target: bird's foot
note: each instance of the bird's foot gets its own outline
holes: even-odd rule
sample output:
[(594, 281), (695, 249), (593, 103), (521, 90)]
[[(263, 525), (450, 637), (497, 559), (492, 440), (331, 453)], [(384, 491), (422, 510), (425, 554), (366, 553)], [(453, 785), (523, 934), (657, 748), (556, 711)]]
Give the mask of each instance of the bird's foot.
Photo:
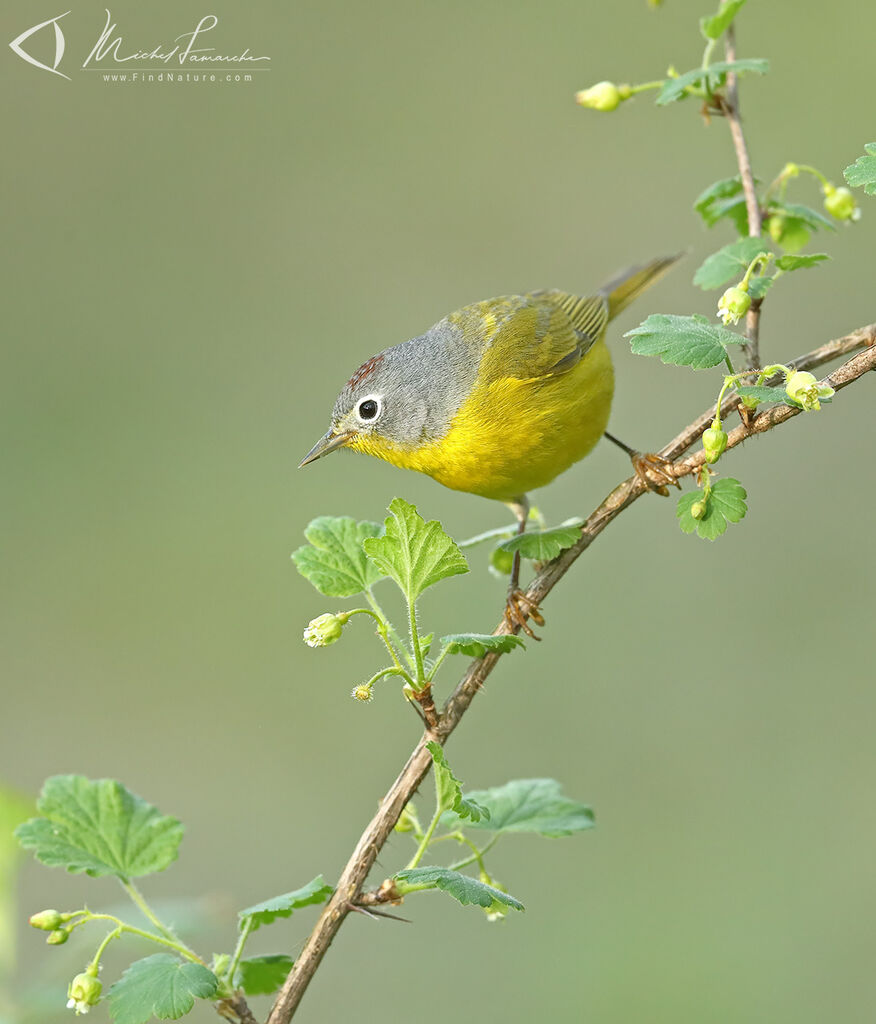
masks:
[(630, 457), (636, 475), (643, 484), (650, 490), (662, 496), (669, 496), (669, 485), (680, 489), (680, 484), (675, 474), (672, 462), (657, 454), (633, 452)]
[(514, 587), (509, 592), (504, 613), (504, 620), (509, 629), (522, 629), (530, 639), (538, 641), (542, 639), (536, 635), (526, 619), (530, 619), (539, 626), (544, 626), (545, 622), (537, 604), (530, 599), (520, 588)]

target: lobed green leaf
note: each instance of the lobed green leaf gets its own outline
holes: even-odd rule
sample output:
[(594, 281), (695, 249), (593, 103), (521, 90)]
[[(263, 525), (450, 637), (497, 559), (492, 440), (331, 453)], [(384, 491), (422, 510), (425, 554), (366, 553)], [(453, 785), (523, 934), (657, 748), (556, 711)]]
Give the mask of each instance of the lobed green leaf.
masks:
[(93, 877), (114, 875), (124, 880), (161, 871), (176, 859), (184, 828), (177, 819), (161, 815), (157, 809), (113, 779), (90, 780), (81, 775), (59, 775), (47, 779), (37, 803), (37, 810), (44, 816), (29, 820), (17, 828), (15, 834), (23, 847), (32, 851), (38, 860), (50, 867), (63, 867), (74, 873), (84, 872)]
[(718, 12), (710, 17), (703, 17), (700, 22), (701, 31), (707, 40), (718, 39), (728, 28), (741, 8), (747, 0), (722, 0)]
[(854, 163), (844, 169), (843, 173), (847, 183), (854, 187), (863, 187), (865, 193), (869, 195), (876, 195), (876, 142), (864, 144), (865, 155), (858, 157)]
[(412, 604), (424, 590), (445, 578), (468, 572), (468, 564), (458, 546), (436, 520), (425, 522), (413, 505), (400, 498), (394, 498), (389, 507), (390, 515), (385, 522), (385, 531), (382, 536), (369, 538), (364, 543), (365, 552), (382, 573), (394, 579)]
[(435, 775), (437, 803), (442, 810), (452, 810), (462, 819), (469, 819), (473, 823), (478, 822), (483, 818), (489, 818), (489, 812), (472, 799), (463, 796), (461, 783), (452, 772), (442, 747), (435, 740), (425, 744), (432, 757)]
[(333, 893), (334, 888), (326, 883), (320, 874), (306, 885), (296, 890), (272, 898), (244, 909), (238, 915), (242, 928), (247, 918), (252, 918), (252, 931), (256, 930), (262, 925), (270, 924), (279, 918), (288, 918), (296, 910), (312, 905), (324, 903)]
[(747, 209), (740, 176), (722, 179), (705, 189), (697, 198), (693, 207), (708, 227), (712, 227), (724, 217), (731, 219), (740, 235), (746, 235), (748, 231)]
[[(695, 531), (700, 538), (714, 540), (726, 531), (728, 523), (737, 523), (745, 516), (747, 509), (746, 499), (747, 493), (738, 480), (731, 478), (722, 478), (713, 483), (709, 496), (705, 499), (702, 492), (695, 491), (682, 495), (678, 500), (676, 514), (682, 531), (689, 534)], [(695, 519), (691, 514), (691, 508), (697, 500), (706, 500), (706, 513), (701, 519)]]
[(400, 893), (431, 889), (438, 889), (447, 893), (464, 905), (475, 905), (486, 908), (499, 904), (521, 911), (524, 910), (523, 904), (509, 894), (465, 874), (442, 867), (423, 867), (403, 870), (393, 875)]
[(350, 517), (319, 516), (312, 521), (303, 532), (309, 544), (298, 549), (291, 556), (299, 572), (323, 594), (335, 597), (352, 597), (372, 586), (384, 576), (365, 555), (362, 544), (368, 538), (375, 537), (382, 531), (379, 524), (367, 521), (358, 522)]
[[(489, 812), (489, 817), (481, 822), (464, 823), (468, 826), (498, 832), (517, 832), (536, 833), (546, 837), (564, 837), (594, 827), (594, 815), (591, 808), (564, 795), (560, 783), (554, 779), (515, 779), (502, 786), (470, 793), (469, 797)], [(457, 816), (451, 810), (442, 816), (442, 824), (451, 829), (462, 826)]]
[(787, 272), (814, 266), (821, 262), (832, 258), (827, 254), (819, 253), (794, 255), (786, 254), (776, 259), (776, 265), (778, 269)]
[(711, 323), (704, 317), (697, 315), (687, 317), (669, 314), (652, 314), (638, 327), (623, 336), (631, 338), (631, 349), (636, 354), (660, 357), (665, 364), (690, 366), (695, 369), (702, 369), (717, 365), (725, 359), (727, 345), (744, 343), (745, 338), (727, 329)]
[(248, 996), (270, 995), (280, 988), (294, 965), (292, 958), (284, 954), (268, 954), (241, 960), (235, 973), (234, 986), (242, 989)]
[(162, 1019), (178, 1019), (192, 1010), (195, 998), (209, 999), (216, 995), (219, 981), (212, 972), (200, 964), (184, 961), (170, 954), (159, 953), (134, 962), (111, 987), (108, 994), (110, 1014), (115, 1024), (146, 1024), (153, 1016)]
[(465, 634), (451, 634), (441, 638), (441, 645), (447, 647), (449, 654), (460, 654), (474, 658), (481, 658), (489, 651), (501, 653), (511, 653), (516, 647), (525, 647), (524, 641), (520, 637), (509, 634), (492, 635), (488, 634), (467, 633)]
[(743, 275), (752, 261), (761, 253), (769, 252), (769, 245), (760, 237), (745, 237), (723, 247), (708, 257), (697, 270), (692, 282), (704, 290), (715, 289), (730, 281)]
[(498, 550), (513, 554), (519, 552), (521, 557), (536, 561), (550, 561), (579, 540), (581, 536), (581, 530), (584, 520), (578, 517), (573, 517), (556, 527), (539, 531), (528, 531), (498, 545)]
[(775, 276), (765, 275), (754, 275), (749, 282), (749, 294), (752, 300), (762, 299), (775, 282)]

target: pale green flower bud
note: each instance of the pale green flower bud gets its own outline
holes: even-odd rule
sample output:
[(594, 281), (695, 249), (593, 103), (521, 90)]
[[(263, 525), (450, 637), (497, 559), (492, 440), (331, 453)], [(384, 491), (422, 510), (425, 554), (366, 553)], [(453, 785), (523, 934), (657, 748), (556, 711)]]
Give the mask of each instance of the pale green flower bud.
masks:
[(818, 411), (820, 407), (820, 399), (832, 397), (835, 393), (834, 389), (827, 385), (819, 383), (812, 373), (801, 371), (794, 371), (787, 377), (785, 389), (789, 397), (800, 403), (805, 411)]
[(70, 935), (69, 929), (57, 929), (50, 932), (45, 942), (50, 945), (61, 945), (66, 943)]
[(325, 647), (335, 642), (341, 638), (343, 627), (350, 617), (345, 614), (339, 614), (325, 613), (312, 620), (304, 630), (303, 638), (305, 643), (311, 647)]
[[(575, 97), (577, 103), (584, 107), (604, 112), (614, 111), (625, 98), (629, 95), (628, 88), (620, 87), (611, 82), (603, 81), (577, 93)], [(627, 96), (622, 95), (627, 90)]]
[(707, 503), (703, 498), (693, 503), (690, 510), (692, 517), (697, 520), (701, 520), (705, 517), (707, 510)]
[(721, 427), (720, 422), (716, 419), (708, 429), (703, 433), (702, 438), (703, 447), (706, 454), (706, 461), (710, 464), (717, 462), (721, 455), (726, 449), (728, 441), (728, 435)]
[(68, 989), (68, 997), (67, 1007), (75, 1010), (77, 1015), (88, 1013), (90, 1008), (99, 1002), (103, 986), (96, 976), (97, 967), (89, 967), (85, 972), (78, 975), (72, 980)]
[(721, 297), (718, 304), (718, 317), (722, 319), (725, 325), (732, 323), (736, 324), (751, 306), (751, 298), (746, 289), (739, 286), (734, 286), (727, 289)]
[(51, 931), (58, 929), (60, 925), (68, 919), (69, 915), (63, 915), (55, 909), (47, 909), (31, 916), (29, 922), (32, 927), (42, 930)]
[(843, 221), (857, 221), (861, 216), (861, 212), (851, 191), (845, 187), (838, 187), (828, 184), (823, 187), (825, 209), (834, 218)]

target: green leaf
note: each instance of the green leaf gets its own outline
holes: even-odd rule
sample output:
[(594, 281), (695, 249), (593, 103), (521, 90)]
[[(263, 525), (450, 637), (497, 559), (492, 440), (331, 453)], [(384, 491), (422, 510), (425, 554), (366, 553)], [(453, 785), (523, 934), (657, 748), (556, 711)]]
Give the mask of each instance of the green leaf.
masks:
[[(502, 786), (470, 793), (468, 797), (489, 811), (489, 819), (476, 823), (466, 823), (466, 827), (472, 827), (499, 832), (519, 832), (536, 833), (546, 837), (563, 837), (594, 827), (594, 814), (590, 807), (566, 797), (563, 793), (559, 782), (552, 779), (520, 779), (511, 781)], [(452, 811), (442, 815), (442, 824), (451, 829), (460, 825)]]
[(847, 183), (854, 187), (862, 186), (867, 195), (876, 195), (876, 143), (869, 143), (864, 145), (866, 155), (861, 156), (851, 165), (846, 168), (843, 173)]
[(525, 647), (524, 643), (520, 637), (508, 634), (495, 635), (474, 633), (451, 634), (441, 638), (441, 645), (447, 647), (449, 654), (460, 654), (473, 658), (482, 658), (487, 651), (503, 653), (511, 653), (516, 647)]
[(351, 597), (366, 590), (383, 577), (364, 553), (363, 544), (366, 538), (376, 537), (382, 530), (379, 524), (366, 521), (359, 522), (349, 517), (320, 516), (313, 520), (303, 532), (309, 544), (296, 550), (292, 555), (298, 571), (324, 595), (336, 597)]
[(769, 62), (764, 59), (751, 58), (728, 62), (724, 61), (711, 64), (707, 69), (699, 68), (687, 72), (675, 78), (670, 78), (665, 81), (656, 99), (657, 105), (666, 105), (684, 97), (688, 88), (692, 87), (713, 93), (724, 83), (727, 73), (731, 71), (741, 75), (747, 72), (763, 74), (769, 71)]
[(771, 202), (768, 208), (769, 212), (784, 215), (787, 219), (800, 221), (810, 229), (814, 231), (824, 227), (836, 231), (836, 224), (825, 214), (802, 204), (782, 202)]
[(718, 288), (729, 281), (742, 276), (752, 261), (761, 253), (766, 253), (770, 251), (769, 245), (760, 237), (745, 237), (723, 247), (708, 257), (697, 270), (693, 279), (694, 284), (705, 290)]
[(284, 954), (269, 954), (241, 960), (235, 974), (234, 985), (243, 989), (246, 995), (252, 996), (273, 994), (282, 985), (294, 964), (292, 958)]
[(762, 299), (773, 284), (775, 280), (775, 276), (761, 275), (754, 275), (749, 282), (749, 294), (752, 300)]
[(320, 874), (306, 885), (298, 889), (251, 906), (239, 912), (240, 925), (242, 928), (247, 918), (252, 918), (252, 931), (256, 930), (262, 925), (270, 924), (279, 918), (288, 918), (296, 910), (312, 905), (324, 903), (332, 894), (334, 890), (332, 886), (326, 884), (323, 878)]
[(467, 875), (442, 867), (422, 867), (402, 870), (393, 876), (397, 883), (397, 888), (401, 894), (429, 889), (438, 889), (447, 893), (464, 905), (475, 905), (486, 908), (493, 907), (496, 903), (521, 911), (525, 908), (520, 902), (509, 894)]
[(425, 522), (413, 505), (400, 498), (394, 498), (389, 507), (390, 515), (385, 522), (385, 533), (381, 536), (367, 539), (364, 543), (365, 552), (382, 573), (393, 578), (405, 594), (409, 602), (413, 603), (424, 590), (445, 578), (469, 571), (466, 559), (457, 545), (436, 520)]
[(779, 235), (778, 243), (786, 252), (795, 253), (807, 245), (810, 238), (811, 231), (806, 222), (798, 218), (782, 216)]
[(199, 964), (184, 961), (173, 955), (159, 953), (134, 962), (110, 989), (108, 995), (111, 1016), (115, 1024), (145, 1024), (154, 1016), (160, 1019), (178, 1019), (192, 1010), (195, 998), (209, 999), (216, 995), (219, 981), (212, 972)]
[(739, 395), (754, 398), (761, 403), (779, 403), (791, 405), (801, 408), (803, 407), (788, 395), (784, 387), (760, 385), (749, 385), (747, 386), (739, 386), (735, 389)]
[(558, 526), (550, 529), (522, 533), (499, 545), (498, 549), (512, 554), (519, 551), (522, 558), (543, 562), (553, 560), (564, 550), (575, 544), (581, 538), (581, 530), (584, 520), (574, 516)]
[(164, 870), (177, 857), (184, 826), (176, 819), (161, 815), (156, 808), (129, 791), (120, 783), (112, 779), (90, 780), (80, 775), (60, 775), (47, 779), (37, 803), (37, 810), (43, 815), (19, 826), (15, 834), (23, 847), (32, 851), (38, 860), (50, 867), (60, 866), (73, 873), (84, 872), (93, 877), (114, 875), (124, 880)]
[(722, 0), (721, 4), (717, 13), (710, 17), (701, 18), (700, 24), (701, 30), (705, 38), (709, 40), (718, 39), (730, 25), (738, 12), (747, 0)]
[[(746, 492), (738, 480), (731, 478), (723, 478), (713, 482), (710, 495), (704, 499), (702, 491), (695, 491), (682, 495), (678, 501), (676, 513), (681, 530), (687, 534), (696, 531), (699, 538), (713, 540), (726, 531), (728, 523), (736, 523), (744, 517), (747, 511)], [(691, 507), (697, 500), (706, 500), (706, 513), (701, 519), (695, 519), (690, 512)]]
[(430, 741), (426, 745), (433, 759), (438, 807), (444, 810), (452, 809), (460, 818), (469, 819), (473, 822), (479, 822), (482, 817), (489, 818), (489, 812), (472, 799), (464, 797), (462, 791), (462, 784), (454, 775), (447, 761), (442, 747), (436, 741)]
[(711, 227), (723, 217), (730, 216), (736, 219), (735, 210), (741, 206), (744, 229), (739, 234), (747, 234), (747, 214), (741, 179), (737, 176), (730, 178), (722, 179), (714, 183), (702, 192), (695, 201), (694, 206), (695, 211), (699, 214), (707, 226)]
[(638, 327), (623, 336), (632, 338), (631, 349), (636, 354), (649, 356), (656, 355), (666, 364), (690, 366), (695, 369), (702, 369), (716, 365), (724, 360), (727, 346), (731, 344), (743, 344), (745, 339), (731, 331), (711, 323), (704, 317), (697, 315), (687, 317), (669, 314), (652, 314)]
[(787, 272), (814, 266), (823, 261), (831, 259), (828, 254), (820, 253), (793, 255), (787, 254), (776, 259), (776, 265), (778, 269)]

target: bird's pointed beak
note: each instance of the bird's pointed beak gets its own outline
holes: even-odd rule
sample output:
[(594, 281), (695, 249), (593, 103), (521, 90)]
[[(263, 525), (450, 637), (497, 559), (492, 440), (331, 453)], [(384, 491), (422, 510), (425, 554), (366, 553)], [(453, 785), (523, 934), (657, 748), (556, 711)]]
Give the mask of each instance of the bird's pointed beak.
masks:
[(329, 430), (313, 447), (299, 464), (299, 469), (313, 462), (335, 450), (347, 445), (356, 432), (351, 430), (339, 433)]

